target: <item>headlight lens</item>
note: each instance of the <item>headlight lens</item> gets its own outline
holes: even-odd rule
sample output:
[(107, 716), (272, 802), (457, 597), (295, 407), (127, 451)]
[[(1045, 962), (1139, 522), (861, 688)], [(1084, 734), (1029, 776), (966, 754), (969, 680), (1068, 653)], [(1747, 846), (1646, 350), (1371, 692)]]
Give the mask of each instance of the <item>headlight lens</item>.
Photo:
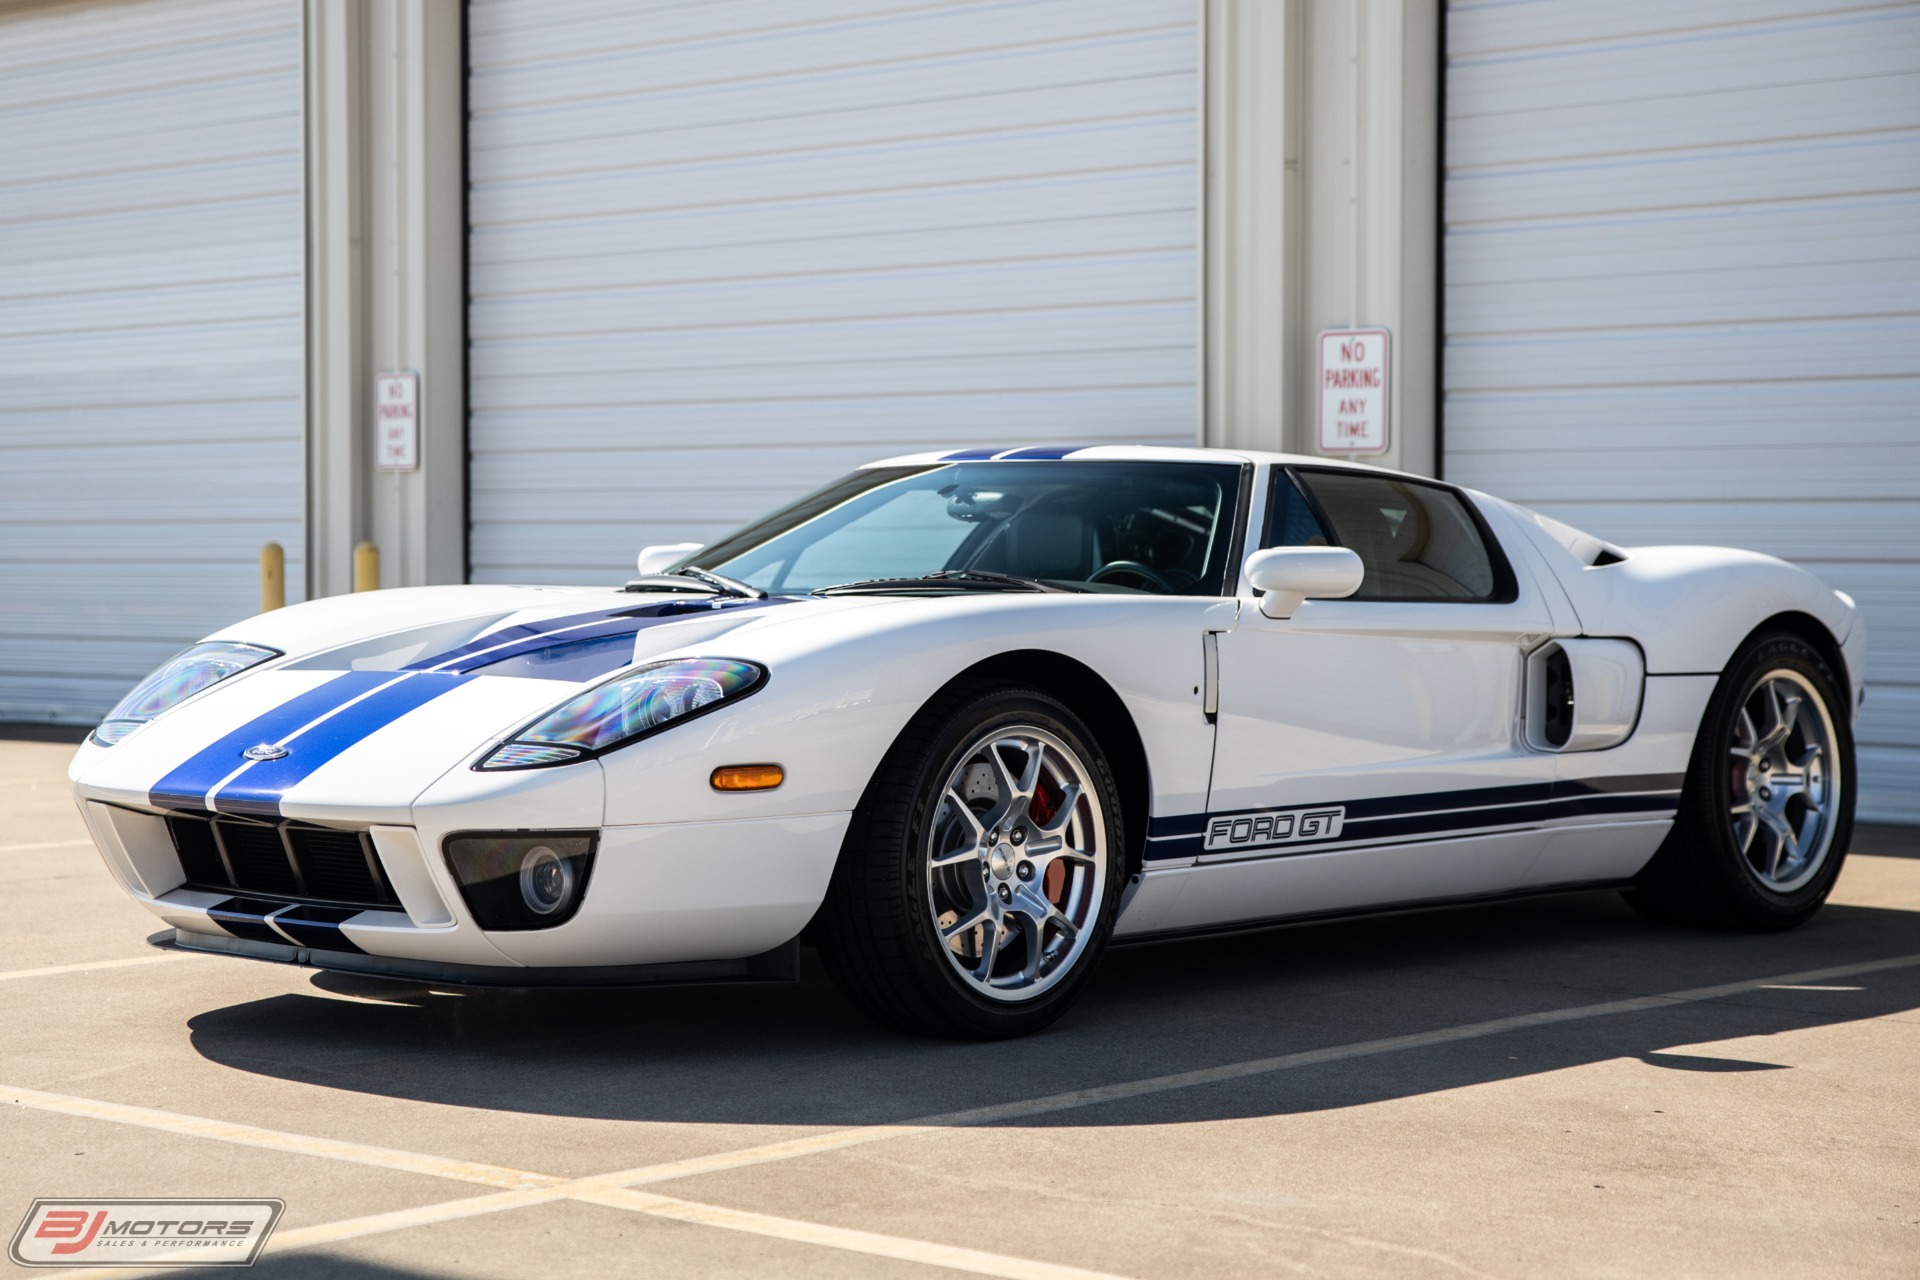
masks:
[(563, 764), (607, 751), (751, 692), (765, 682), (766, 670), (756, 664), (737, 660), (704, 658), (667, 661), (632, 671), (577, 695), (513, 736), (474, 767), (484, 770), (523, 769)]
[(92, 740), (103, 747), (115, 744), (138, 727), (185, 699), (222, 680), (281, 655), (279, 650), (233, 642), (208, 642), (191, 647), (167, 662), (126, 695), (92, 733)]

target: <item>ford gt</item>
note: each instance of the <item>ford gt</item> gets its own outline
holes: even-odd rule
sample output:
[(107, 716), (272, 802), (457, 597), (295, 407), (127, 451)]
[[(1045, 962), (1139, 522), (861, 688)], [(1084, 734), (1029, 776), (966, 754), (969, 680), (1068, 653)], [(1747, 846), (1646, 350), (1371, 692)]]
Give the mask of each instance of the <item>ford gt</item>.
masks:
[(70, 778), (95, 843), (121, 886), (169, 927), (160, 945), (439, 984), (645, 983), (792, 977), (802, 938), (852, 999), (882, 1020), (922, 1033), (981, 1038), (1026, 1033), (1057, 1019), (1083, 991), (1108, 944), (1551, 891), (1613, 887), (1655, 919), (1771, 931), (1804, 922), (1828, 896), (1850, 841), (1864, 630), (1852, 600), (1777, 558), (1714, 547), (1620, 547), (1488, 494), (1364, 465), (1253, 452), (1143, 447), (1034, 447), (921, 453), (869, 465), (711, 544), (646, 548), (631, 581), (603, 588), (473, 585), (386, 590), (310, 601), (234, 623), (179, 654), (128, 694), (75, 755)]

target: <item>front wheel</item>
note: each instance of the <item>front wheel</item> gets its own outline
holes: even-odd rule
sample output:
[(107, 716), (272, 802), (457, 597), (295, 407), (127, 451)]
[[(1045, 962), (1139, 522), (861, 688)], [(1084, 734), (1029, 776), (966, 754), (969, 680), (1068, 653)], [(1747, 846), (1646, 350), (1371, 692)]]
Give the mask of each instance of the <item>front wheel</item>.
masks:
[(1771, 633), (1754, 638), (1730, 663), (1704, 715), (1674, 828), (1627, 896), (1630, 903), (1654, 919), (1760, 930), (1790, 929), (1808, 920), (1823, 905), (1840, 871), (1852, 832), (1855, 777), (1854, 747), (1840, 682), (1816, 649), (1791, 634)]
[(1114, 777), (1092, 736), (1071, 709), (1038, 689), (970, 684), (942, 694), (910, 724), (878, 770), (854, 818), (815, 931), (822, 955), (841, 988), (876, 1017), (909, 1031), (970, 1038), (997, 1038), (1033, 1032), (1063, 1014), (1091, 976), (1110, 933), (1120, 886), (1124, 832)]

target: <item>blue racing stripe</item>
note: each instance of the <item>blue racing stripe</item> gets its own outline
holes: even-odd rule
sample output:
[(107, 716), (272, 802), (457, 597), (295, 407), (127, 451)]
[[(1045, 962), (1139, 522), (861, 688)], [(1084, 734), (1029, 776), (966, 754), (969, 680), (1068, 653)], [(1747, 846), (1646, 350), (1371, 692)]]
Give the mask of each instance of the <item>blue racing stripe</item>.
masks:
[(348, 938), (338, 926), (362, 913), (359, 908), (339, 908), (315, 905), (301, 905), (272, 916), (272, 926), (301, 945), (314, 949), (365, 955), (364, 950)]
[(633, 633), (646, 628), (720, 610), (766, 606), (793, 602), (785, 599), (747, 599), (709, 596), (690, 599), (677, 599), (613, 610), (604, 610), (504, 628), (444, 652), (409, 663), (405, 670), (465, 673), (558, 644)]
[(286, 792), (326, 763), (412, 711), (473, 678), (465, 675), (419, 672), (396, 677), (381, 672), (391, 684), (346, 707), (284, 743), (289, 754), (280, 759), (254, 763), (213, 797), (211, 806), (216, 812), (275, 818), (281, 817), (280, 804)]
[[(709, 598), (694, 600), (679, 600), (627, 610), (612, 616), (588, 615), (587, 620), (568, 620), (573, 624), (559, 635), (549, 630), (518, 640), (510, 634), (519, 628), (487, 637), (484, 647), (474, 649), (481, 642), (409, 665), (409, 670), (432, 670), (457, 673), (481, 672), (492, 665), (564, 644), (635, 634), (647, 628), (711, 612), (793, 603), (790, 599)], [(609, 672), (627, 664), (623, 661), (607, 668)]]
[(287, 903), (241, 897), (227, 899), (207, 909), (209, 918), (228, 934), (241, 939), (287, 946), (291, 943), (319, 950), (364, 954), (364, 950), (345, 936), (338, 925), (362, 913), (360, 908), (340, 908), (303, 904), (288, 907)]
[(500, 648), (515, 640), (545, 641), (562, 632), (621, 616), (621, 611), (601, 609), (596, 611), (519, 624), (494, 631), (439, 654), (420, 659), (408, 665), (408, 670), (426, 670), (481, 655)]
[(1038, 446), (1017, 449), (996, 455), (997, 460), (1059, 460), (1088, 446), (1081, 445), (1071, 446)]
[(247, 940), (286, 945), (286, 938), (275, 932), (266, 919), (267, 915), (284, 907), (284, 903), (236, 897), (227, 899), (207, 909), (209, 918), (231, 936)]
[(353, 671), (344, 673), (264, 713), (210, 744), (165, 775), (149, 792), (149, 803), (158, 808), (204, 810), (207, 793), (245, 763), (243, 751), (256, 745), (278, 741), (339, 706), (394, 678), (393, 673)]
[(1005, 448), (997, 446), (989, 448), (975, 448), (956, 451), (942, 456), (938, 461), (945, 462), (984, 460), (992, 459)]

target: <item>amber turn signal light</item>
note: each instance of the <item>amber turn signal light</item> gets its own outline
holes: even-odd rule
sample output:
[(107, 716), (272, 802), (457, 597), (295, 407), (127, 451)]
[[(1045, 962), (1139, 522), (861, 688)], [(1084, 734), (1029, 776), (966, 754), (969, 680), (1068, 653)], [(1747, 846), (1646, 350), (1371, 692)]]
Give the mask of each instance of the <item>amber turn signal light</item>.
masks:
[(719, 767), (714, 770), (709, 781), (714, 790), (726, 792), (756, 791), (777, 788), (784, 781), (784, 769), (778, 764), (749, 764)]

